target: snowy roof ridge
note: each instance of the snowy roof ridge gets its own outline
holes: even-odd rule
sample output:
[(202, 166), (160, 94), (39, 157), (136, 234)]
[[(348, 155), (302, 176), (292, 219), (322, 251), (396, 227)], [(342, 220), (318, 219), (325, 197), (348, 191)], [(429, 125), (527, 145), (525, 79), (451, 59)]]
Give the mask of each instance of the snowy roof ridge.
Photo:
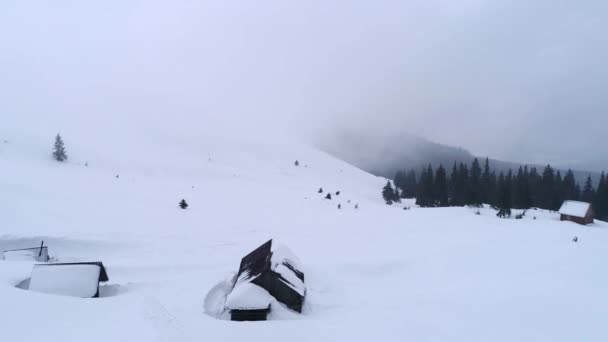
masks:
[(591, 207), (591, 204), (586, 202), (570, 200), (565, 200), (558, 212), (563, 215), (578, 217), (582, 218), (586, 216), (589, 211)]

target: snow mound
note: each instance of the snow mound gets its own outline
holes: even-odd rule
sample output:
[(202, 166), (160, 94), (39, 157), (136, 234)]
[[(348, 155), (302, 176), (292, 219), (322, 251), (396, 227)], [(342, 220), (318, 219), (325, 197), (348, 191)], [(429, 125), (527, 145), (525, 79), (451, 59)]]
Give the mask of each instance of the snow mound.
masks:
[(231, 293), (227, 296), (226, 303), (226, 308), (233, 310), (264, 309), (269, 307), (274, 298), (264, 289), (257, 285), (250, 283), (244, 283), (235, 287)]

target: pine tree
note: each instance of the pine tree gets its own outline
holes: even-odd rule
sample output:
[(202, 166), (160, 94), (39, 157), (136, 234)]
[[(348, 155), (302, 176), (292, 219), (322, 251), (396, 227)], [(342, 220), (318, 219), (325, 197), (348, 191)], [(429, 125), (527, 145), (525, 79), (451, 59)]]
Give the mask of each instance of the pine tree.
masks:
[(501, 173), (498, 180), (498, 203), (497, 208), (498, 206), (498, 211), (497, 216), (503, 218), (511, 216), (511, 198), (510, 189), (507, 183), (503, 173)]
[(294, 163), (294, 164), (297, 168), (299, 166), (299, 162), (297, 159)]
[(60, 162), (65, 162), (68, 158), (65, 149), (64, 143), (60, 135), (61, 134), (57, 134), (55, 139), (53, 155), (54, 159)]
[(595, 208), (596, 214), (599, 219), (606, 220), (608, 219), (608, 178), (603, 171), (597, 188), (596, 195)]
[(406, 175), (404, 185), (400, 187), (402, 191), (401, 197), (404, 198), (413, 198), (417, 196), (416, 190), (418, 185), (417, 180), (416, 171), (414, 170), (410, 170)]
[(513, 200), (515, 208), (524, 209), (528, 209), (532, 206), (531, 201), (530, 190), (528, 180), (527, 168), (525, 169), (520, 167), (515, 181), (516, 183), (516, 191), (514, 194), (514, 198)]
[(328, 192), (325, 198), (325, 199), (330, 200), (332, 199), (331, 193)]
[(580, 185), (577, 183), (576, 182), (575, 189), (576, 199), (579, 200), (581, 199), (582, 193)]
[(491, 203), (491, 200), (493, 191), (491, 181), (491, 170), (489, 162), (489, 158), (486, 158), (483, 171), (481, 178), (481, 197), (482, 203)]
[(394, 197), (395, 197), (393, 188), (390, 181), (387, 181), (387, 183), (384, 187), (382, 192), (382, 196), (388, 206), (393, 204)]
[(541, 184), (542, 179), (538, 173), (537, 169), (535, 167), (531, 167), (529, 174), (528, 179), (530, 190), (532, 201), (532, 207), (542, 207)]
[(185, 200), (186, 199), (182, 199), (179, 203), (179, 207), (182, 209), (187, 209), (189, 205), (188, 204)]
[(497, 178), (496, 174), (493, 170), (490, 176), (490, 192), (488, 193), (490, 204), (494, 206), (498, 203), (497, 197)]
[(318, 193), (323, 193), (323, 188), (319, 188)]
[(548, 209), (553, 210), (553, 200), (554, 196), (553, 192), (555, 191), (555, 174), (553, 169), (549, 164), (544, 168), (541, 184), (541, 190), (539, 207), (544, 209)]
[(429, 164), (427, 168), (423, 173), (421, 177), (421, 189), (416, 201), (416, 204), (422, 207), (431, 207), (435, 205), (434, 182), (434, 178), (432, 166)]
[(482, 172), (479, 161), (476, 157), (471, 165), (470, 176), (470, 182), (469, 186), (470, 196), (469, 194), (470, 200), (470, 204), (478, 207), (482, 205), (483, 200), (482, 195), (482, 185), (481, 180), (482, 176)]
[(563, 180), (561, 176), (561, 172), (558, 170), (556, 173), (554, 183), (554, 188), (552, 191), (552, 196), (551, 205), (550, 209), (555, 211), (559, 210), (560, 207), (563, 202), (564, 198), (563, 191)]
[(467, 164), (461, 163), (459, 167), (459, 171), (461, 182), (462, 190), (461, 190), (463, 202), (464, 205), (474, 205), (472, 198), (470, 178), (469, 168)]
[(441, 207), (445, 207), (449, 206), (448, 193), (448, 187), (446, 171), (441, 164), (436, 172), (434, 184), (435, 206)]
[(407, 192), (403, 195), (407, 198), (412, 198), (416, 197), (417, 182), (417, 178), (416, 171), (414, 170), (410, 170), (407, 175), (407, 180), (406, 187), (404, 190)]
[(449, 206), (457, 206), (462, 205), (459, 200), (460, 200), (460, 195), (458, 192), (459, 188), (457, 182), (458, 184), (458, 171), (456, 162), (454, 162), (449, 180), (448, 181), (448, 190)]
[(582, 201), (590, 203), (592, 203), (595, 196), (595, 192), (593, 188), (593, 185), (592, 180), (590, 175), (588, 175), (587, 179), (584, 186), (581, 197)]
[(562, 198), (565, 200), (576, 200), (578, 199), (578, 195), (576, 189), (576, 180), (574, 174), (572, 170), (568, 170), (562, 182)]
[(394, 186), (395, 184), (395, 188), (405, 189), (406, 181), (406, 175), (405, 171), (401, 170), (399, 171), (397, 171), (393, 180)]

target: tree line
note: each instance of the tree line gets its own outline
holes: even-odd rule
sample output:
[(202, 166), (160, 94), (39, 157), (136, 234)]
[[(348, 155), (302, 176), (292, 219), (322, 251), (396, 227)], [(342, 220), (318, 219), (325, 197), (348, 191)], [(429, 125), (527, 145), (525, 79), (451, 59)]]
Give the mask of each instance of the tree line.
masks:
[(470, 165), (455, 162), (449, 172), (441, 164), (435, 169), (430, 165), (417, 172), (413, 169), (398, 171), (394, 179), (394, 190), (389, 182), (383, 189), (383, 196), (389, 205), (397, 201), (396, 198), (416, 198), (416, 204), (422, 207), (477, 206), (488, 204), (499, 210), (499, 216), (509, 216), (511, 208), (526, 209), (534, 207), (551, 210), (558, 210), (564, 200), (578, 200), (592, 203), (598, 218), (608, 218), (608, 181), (603, 171), (599, 183), (594, 187), (590, 174), (581, 188), (577, 182), (571, 169), (564, 174), (548, 165), (541, 172), (534, 167), (522, 166), (515, 172), (511, 169), (506, 172), (497, 172), (492, 168), (487, 157), (483, 167), (477, 158)]

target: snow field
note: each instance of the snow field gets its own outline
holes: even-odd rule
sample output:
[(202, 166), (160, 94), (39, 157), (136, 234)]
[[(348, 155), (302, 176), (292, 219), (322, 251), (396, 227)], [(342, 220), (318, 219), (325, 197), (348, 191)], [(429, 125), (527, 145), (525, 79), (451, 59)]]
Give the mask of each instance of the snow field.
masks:
[[(450, 208), (420, 209), (409, 203), (387, 207), (379, 195), (385, 180), (370, 175), (314, 149), (294, 143), (276, 144), (215, 139), (186, 145), (169, 144), (160, 148), (155, 144), (115, 148), (115, 155), (92, 144), (78, 144), (64, 136), (70, 159), (66, 165), (51, 161), (43, 143), (21, 141), (13, 137), (0, 146), (0, 230), (0, 249), (31, 247), (44, 240), (50, 254), (63, 262), (101, 260), (106, 267), (111, 281), (100, 288), (102, 299), (82, 299), (25, 291), (14, 287), (32, 274), (32, 262), (0, 262), (0, 291), (2, 335), (21, 340), (106, 341), (198, 341), (203, 338), (275, 340), (286, 335), (292, 341), (404, 341), (574, 341), (604, 341), (608, 335), (605, 319), (608, 313), (608, 274), (607, 224), (603, 222), (587, 227), (559, 221), (557, 213), (530, 210), (523, 220), (499, 220), (491, 209)], [(286, 244), (301, 260), (308, 291), (303, 315), (278, 312), (268, 322), (239, 323), (218, 319), (218, 294), (237, 270), (242, 256), (272, 237)], [(340, 195), (329, 201), (316, 191), (320, 188)], [(183, 197), (191, 206), (185, 211), (176, 206)]]

